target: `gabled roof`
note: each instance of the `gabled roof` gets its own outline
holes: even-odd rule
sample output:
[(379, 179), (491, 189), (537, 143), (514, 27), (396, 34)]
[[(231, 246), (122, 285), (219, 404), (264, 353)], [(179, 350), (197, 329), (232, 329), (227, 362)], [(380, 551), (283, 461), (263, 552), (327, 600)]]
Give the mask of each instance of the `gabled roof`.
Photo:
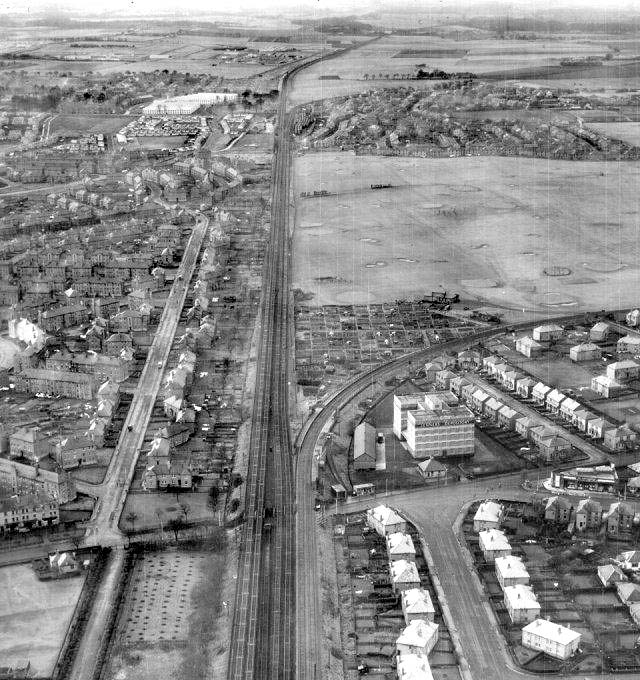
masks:
[(624, 582), (619, 582), (615, 584), (618, 596), (623, 603), (640, 602), (640, 586), (634, 583)]
[(419, 463), (417, 467), (423, 472), (432, 471), (430, 472), (439, 471), (446, 471), (447, 467), (435, 458), (429, 458)]

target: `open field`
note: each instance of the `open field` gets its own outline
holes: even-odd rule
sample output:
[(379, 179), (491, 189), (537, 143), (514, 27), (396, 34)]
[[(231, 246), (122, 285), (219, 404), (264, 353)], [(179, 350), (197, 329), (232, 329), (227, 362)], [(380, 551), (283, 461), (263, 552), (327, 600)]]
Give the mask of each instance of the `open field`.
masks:
[(91, 134), (114, 134), (130, 122), (137, 116), (110, 115), (95, 114), (65, 114), (55, 116), (51, 122), (50, 133), (53, 135), (57, 134), (75, 137), (82, 133)]
[(84, 575), (57, 581), (42, 582), (37, 579), (30, 565), (18, 565), (0, 568), (0, 666), (8, 665), (13, 661), (21, 659), (29, 659), (33, 673), (40, 677), (48, 677), (52, 671), (62, 644), (84, 581)]
[(614, 139), (618, 139), (633, 145), (640, 145), (640, 122), (612, 122), (610, 123), (588, 123), (588, 128), (594, 130)]
[[(496, 157), (439, 159), (358, 157), (349, 153), (317, 153), (295, 158), (294, 196), (303, 191), (326, 190), (338, 195), (296, 200), (294, 286), (314, 295), (316, 304), (372, 303), (422, 295), (434, 290), (458, 291), (465, 297), (515, 309), (575, 310), (608, 307), (617, 308), (637, 303), (639, 244), (635, 228), (639, 207), (636, 189), (639, 171), (633, 163), (578, 162)], [(555, 266), (566, 267), (571, 271), (567, 276), (547, 276), (544, 272)], [(393, 188), (371, 191), (369, 183), (391, 183)]]
[[(460, 41), (429, 36), (395, 36), (389, 35), (371, 44), (352, 50), (344, 55), (313, 65), (294, 79), (290, 103), (294, 105), (313, 100), (362, 92), (374, 87), (397, 87), (409, 84), (415, 87), (431, 87), (430, 83), (423, 81), (384, 80), (386, 74), (414, 72), (419, 63), (428, 69), (441, 69), (448, 72), (472, 72), (480, 75), (488, 73), (504, 72), (509, 77), (508, 72), (557, 65), (563, 57), (598, 55), (603, 56), (606, 51), (605, 45), (581, 43), (572, 38), (545, 41), (473, 40)], [(381, 79), (364, 80), (365, 73), (374, 76), (381, 75)], [(340, 80), (320, 80), (320, 76), (338, 76)], [(453, 53), (457, 56), (445, 56)]]

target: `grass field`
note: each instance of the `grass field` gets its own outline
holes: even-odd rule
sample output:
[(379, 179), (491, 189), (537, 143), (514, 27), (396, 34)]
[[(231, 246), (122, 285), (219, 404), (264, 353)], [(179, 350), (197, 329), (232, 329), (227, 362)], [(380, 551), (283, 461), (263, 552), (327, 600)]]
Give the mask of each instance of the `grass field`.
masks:
[(63, 114), (57, 116), (52, 120), (50, 131), (52, 135), (58, 134), (63, 135), (76, 136), (82, 133), (93, 134), (114, 134), (130, 122), (137, 116), (108, 115), (98, 114)]
[[(576, 162), (500, 157), (438, 159), (357, 157), (350, 153), (318, 153), (295, 158), (294, 193), (325, 189), (338, 195), (321, 198), (296, 199), (294, 286), (312, 293), (316, 304), (373, 303), (445, 289), (460, 292), (464, 297), (514, 309), (559, 311), (637, 305), (640, 245), (636, 227), (640, 203), (636, 188), (640, 171), (633, 163)], [(571, 272), (564, 276), (548, 276), (544, 272), (554, 267), (567, 267)], [(371, 191), (370, 184), (389, 182), (393, 188)]]
[(611, 123), (588, 123), (588, 127), (605, 135), (614, 139), (618, 139), (632, 145), (640, 145), (640, 122), (613, 122)]
[[(343, 55), (312, 66), (295, 78), (290, 103), (294, 105), (317, 99), (366, 91), (373, 86), (396, 87), (407, 85), (407, 81), (362, 80), (365, 73), (376, 75), (399, 72), (413, 72), (418, 64), (451, 72), (470, 71), (479, 74), (545, 66), (551, 63), (558, 64), (560, 59), (567, 56), (602, 55), (606, 51), (602, 44), (579, 43), (573, 39), (541, 41), (475, 40), (460, 41), (429, 36), (385, 36), (377, 41), (350, 51)], [(414, 87), (431, 87), (428, 82), (408, 81)], [(338, 75), (340, 80), (319, 80), (322, 75)], [(452, 52), (461, 56), (440, 56)]]
[(32, 674), (38, 677), (49, 677), (52, 671), (63, 641), (84, 581), (84, 576), (55, 581), (42, 582), (37, 579), (30, 565), (18, 565), (0, 568), (0, 666), (8, 665), (15, 660), (26, 659), (30, 660)]

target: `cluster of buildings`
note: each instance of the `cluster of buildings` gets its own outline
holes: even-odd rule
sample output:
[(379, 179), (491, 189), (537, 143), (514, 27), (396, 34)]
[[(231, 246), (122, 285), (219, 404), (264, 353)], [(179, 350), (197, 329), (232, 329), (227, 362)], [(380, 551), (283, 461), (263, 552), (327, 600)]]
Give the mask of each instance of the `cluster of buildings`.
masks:
[(632, 147), (579, 125), (558, 120), (551, 123), (528, 119), (506, 112), (502, 118), (470, 119), (450, 115), (452, 109), (479, 108), (487, 110), (528, 108), (542, 101), (545, 107), (571, 108), (584, 99), (576, 96), (560, 97), (557, 92), (528, 87), (513, 87), (459, 80), (437, 85), (425, 92), (410, 88), (374, 89), (368, 92), (332, 100), (329, 107), (324, 104), (315, 106), (312, 115), (299, 118), (296, 126), (297, 134), (303, 135), (303, 145), (319, 149), (334, 146), (385, 152), (437, 157), (471, 155), (520, 155), (562, 158), (588, 158), (603, 154), (613, 154), (617, 157), (636, 157), (637, 151)]
[(129, 123), (116, 134), (116, 141), (122, 145), (135, 145), (138, 141), (148, 143), (157, 142), (157, 147), (162, 147), (162, 139), (174, 137), (185, 138), (184, 146), (189, 145), (197, 149), (206, 139), (211, 132), (205, 117), (184, 115), (173, 116), (153, 114), (154, 115), (143, 115)]
[(0, 141), (31, 143), (36, 140), (40, 123), (47, 115), (43, 113), (22, 112), (20, 111), (8, 112), (0, 112)]
[(544, 515), (544, 521), (567, 529), (570, 533), (576, 532), (598, 532), (603, 529), (609, 538), (628, 537), (633, 529), (636, 514), (631, 503), (624, 501), (614, 501), (605, 512), (602, 505), (594, 499), (586, 498), (579, 500), (575, 507), (569, 498), (562, 496), (552, 496), (545, 500)]
[(396, 657), (398, 678), (413, 678), (417, 680), (431, 680), (432, 676), (428, 657), (438, 640), (438, 624), (434, 623), (435, 609), (429, 592), (423, 588), (415, 561), (416, 551), (412, 538), (406, 531), (406, 522), (392, 509), (382, 505), (367, 511), (367, 525), (385, 539), (393, 591), (400, 596), (403, 615), (406, 626), (396, 641)]
[(457, 397), (449, 391), (403, 395), (394, 395), (393, 410), (393, 431), (398, 438), (406, 441), (408, 450), (414, 458), (444, 458), (474, 455), (474, 438), (475, 416), (467, 406), (460, 405)]
[(244, 178), (239, 171), (223, 158), (204, 160), (179, 161), (174, 163), (171, 170), (162, 170), (146, 167), (140, 172), (130, 171), (126, 173), (126, 183), (134, 189), (134, 196), (141, 195), (143, 201), (146, 194), (146, 187), (156, 186), (160, 188), (165, 199), (172, 203), (185, 202), (190, 199), (201, 200), (207, 202), (220, 200), (225, 197), (230, 189), (241, 184)]
[[(593, 439), (601, 441), (603, 446), (611, 451), (617, 452), (635, 448), (638, 434), (626, 425), (615, 425), (583, 405), (572, 396), (568, 396), (559, 390), (527, 376), (497, 355), (482, 358), (483, 370), (506, 391), (512, 392), (521, 400), (532, 401), (539, 407), (543, 407), (552, 417), (556, 417)], [(549, 460), (570, 448), (569, 442), (557, 433), (557, 428), (551, 429), (543, 421), (521, 415), (509, 407), (501, 413), (496, 413), (495, 407), (487, 393), (474, 388), (471, 377), (460, 379), (469, 384), (459, 388), (464, 399), (468, 395), (477, 411), (516, 431), (537, 446), (545, 459)], [(606, 370), (621, 380), (633, 370), (628, 361), (611, 363)], [(454, 381), (454, 388), (458, 389), (459, 382)]]
[(515, 625), (525, 624), (522, 630), (522, 645), (526, 648), (543, 652), (561, 660), (566, 660), (577, 652), (581, 638), (581, 634), (566, 627), (553, 623), (549, 620), (540, 618), (541, 607), (530, 584), (530, 576), (521, 558), (512, 555), (512, 548), (504, 532), (499, 529), (503, 516), (503, 507), (494, 501), (487, 500), (480, 504), (474, 516), (474, 530), (479, 534), (479, 545), (486, 562), (494, 565), (497, 579), (503, 592), (503, 601), (511, 622)]
[(231, 92), (203, 92), (173, 97), (166, 99), (158, 99), (143, 108), (144, 115), (151, 116), (188, 116), (193, 114), (200, 108), (204, 106), (212, 106), (235, 102), (238, 98), (238, 94)]

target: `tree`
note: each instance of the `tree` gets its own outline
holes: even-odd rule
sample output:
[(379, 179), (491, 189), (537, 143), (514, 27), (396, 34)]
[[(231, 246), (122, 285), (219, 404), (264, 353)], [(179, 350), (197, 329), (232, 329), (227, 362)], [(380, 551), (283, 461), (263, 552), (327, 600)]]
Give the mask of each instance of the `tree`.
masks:
[(169, 520), (167, 524), (167, 528), (173, 531), (176, 542), (178, 541), (178, 536), (180, 531), (185, 528), (185, 524), (184, 520), (180, 517), (176, 517)]
[(191, 510), (190, 506), (185, 502), (180, 502), (179, 505), (180, 510), (184, 516), (184, 522), (186, 523), (188, 519), (188, 516)]
[(129, 511), (125, 517), (125, 520), (131, 525), (132, 531), (135, 531), (135, 523), (138, 518), (138, 515), (133, 511)]
[(210, 487), (208, 494), (207, 505), (213, 512), (216, 508), (218, 503), (219, 495), (219, 489), (215, 486)]

